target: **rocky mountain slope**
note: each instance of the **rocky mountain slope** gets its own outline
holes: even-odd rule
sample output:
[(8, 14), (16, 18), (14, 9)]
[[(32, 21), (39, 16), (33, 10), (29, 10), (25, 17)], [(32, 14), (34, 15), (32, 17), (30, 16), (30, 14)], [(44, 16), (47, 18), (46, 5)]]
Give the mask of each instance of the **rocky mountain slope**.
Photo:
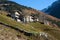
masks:
[[(59, 29), (60, 25), (60, 19), (54, 17), (49, 15), (45, 14), (44, 13), (32, 8), (21, 5), (11, 1), (3, 1), (5, 2), (0, 2), (0, 40), (60, 40), (60, 34), (59, 36), (60, 32), (60, 27)], [(13, 15), (18, 9), (18, 13), (22, 13), (21, 12), (23, 13), (21, 15), (25, 16), (24, 17), (28, 15), (32, 15), (40, 20), (37, 22), (33, 21), (35, 22), (24, 23), (22, 22), (18, 22), (11, 17), (12, 13)], [(11, 15), (9, 15), (10, 13)], [(20, 16), (20, 17), (21, 17), (22, 16)], [(48, 24), (47, 25), (47, 23), (48, 23)]]

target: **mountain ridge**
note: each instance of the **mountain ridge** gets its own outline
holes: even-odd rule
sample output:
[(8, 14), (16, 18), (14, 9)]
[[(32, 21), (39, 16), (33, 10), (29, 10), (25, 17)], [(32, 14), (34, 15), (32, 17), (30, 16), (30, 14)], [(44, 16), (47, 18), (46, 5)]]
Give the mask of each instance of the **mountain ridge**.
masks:
[(49, 14), (50, 15), (60, 19), (60, 15), (59, 17), (60, 13), (59, 15), (60, 11), (60, 1), (58, 0), (54, 2), (47, 8), (46, 7), (46, 11), (45, 9), (44, 12)]

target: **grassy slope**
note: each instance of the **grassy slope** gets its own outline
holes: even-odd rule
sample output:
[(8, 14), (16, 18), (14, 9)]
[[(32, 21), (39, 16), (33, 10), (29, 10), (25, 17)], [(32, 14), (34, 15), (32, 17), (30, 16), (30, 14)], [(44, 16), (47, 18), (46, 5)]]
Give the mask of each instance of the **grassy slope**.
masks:
[[(27, 32), (36, 34), (37, 31), (37, 33), (41, 31), (41, 30), (34, 28), (32, 28), (32, 26), (28, 24), (24, 24), (17, 22), (16, 21), (11, 19), (11, 18), (4, 15), (1, 15), (0, 13), (0, 22), (4, 23), (5, 24), (9, 25), (13, 27), (18, 28), (18, 29), (27, 31)], [(28, 37), (28, 39), (33, 40), (35, 40), (32, 38), (38, 39), (33, 36), (30, 37)]]
[[(25, 40), (27, 39), (27, 36), (25, 36), (25, 35), (9, 27), (0, 24), (0, 38), (1, 38), (1, 36), (4, 36), (5, 38), (2, 37), (2, 39), (8, 40), (7, 39), (9, 39), (11, 37), (15, 39), (18, 38), (17, 35), (21, 36), (21, 37), (19, 37), (21, 40), (24, 39)], [(10, 40), (13, 40), (13, 39), (10, 39)], [(10, 36), (10, 35), (12, 35)], [(3, 30), (2, 30), (3, 29)], [(16, 37), (16, 38), (15, 37)], [(0, 40), (1, 40), (1, 39)]]
[[(29, 32), (33, 33), (38, 32), (42, 32), (40, 31), (46, 32), (53, 36), (57, 39), (60, 40), (60, 29), (59, 28), (55, 28), (44, 25), (37, 22), (38, 23), (35, 23), (23, 24), (17, 22), (8, 17), (4, 15), (0, 15), (0, 22), (5, 23), (3, 24), (8, 24), (9, 25), (17, 28), (21, 30), (21, 29), (26, 31)], [(32, 27), (33, 27), (33, 28), (32, 29)]]
[[(4, 23), (5, 24), (9, 25), (13, 27), (18, 28), (18, 29), (27, 31), (28, 33), (32, 33), (35, 32), (33, 33), (37, 32), (37, 29), (33, 29), (33, 28), (29, 26), (31, 25), (27, 25), (19, 23), (6, 16), (4, 15), (0, 15), (0, 22)], [(30, 37), (24, 36), (24, 34), (20, 35), (24, 37), (21, 38), (27, 37), (27, 39), (31, 40), (35, 40), (33, 39), (30, 38)], [(0, 26), (1, 28), (1, 24)], [(2, 27), (4, 27), (3, 25)], [(8, 30), (7, 28), (6, 30)], [(30, 36), (32, 37), (32, 38), (34, 37)]]
[(60, 40), (60, 29), (59, 28), (55, 28), (51, 27), (38, 23), (30, 23), (28, 24), (33, 26), (33, 27), (43, 31), (49, 34), (55, 38), (59, 40)]
[[(33, 29), (30, 25), (26, 25), (21, 23), (19, 23), (6, 16), (4, 15), (0, 15), (0, 22), (1, 22), (8, 25), (15, 27), (21, 30), (22, 30), (33, 33), (36, 32), (37, 32), (37, 29)], [(38, 32), (39, 32), (40, 31), (38, 31)]]

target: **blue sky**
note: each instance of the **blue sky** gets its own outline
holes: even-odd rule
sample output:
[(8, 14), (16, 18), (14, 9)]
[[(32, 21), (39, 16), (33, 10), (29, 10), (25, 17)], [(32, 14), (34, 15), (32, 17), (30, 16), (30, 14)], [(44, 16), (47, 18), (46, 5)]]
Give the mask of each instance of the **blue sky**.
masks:
[(53, 3), (53, 2), (57, 0), (13, 0), (11, 1), (15, 1), (15, 2), (20, 4), (26, 6), (34, 8), (38, 10), (41, 10), (47, 7)]

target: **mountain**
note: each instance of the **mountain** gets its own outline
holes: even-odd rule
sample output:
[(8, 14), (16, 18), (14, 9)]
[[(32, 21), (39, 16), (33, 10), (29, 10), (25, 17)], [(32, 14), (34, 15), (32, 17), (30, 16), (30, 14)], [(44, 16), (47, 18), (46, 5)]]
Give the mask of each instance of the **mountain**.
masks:
[(0, 28), (1, 33), (0, 31), (0, 37), (1, 39), (0, 40), (60, 40), (60, 19), (54, 17), (46, 14), (42, 12), (32, 8), (24, 6), (14, 2), (10, 1), (2, 1), (4, 2), (0, 2), (0, 26), (1, 30)]
[(54, 2), (53, 2), (51, 6), (49, 6), (47, 10), (44, 11), (47, 13), (48, 13), (53, 16), (60, 19), (60, 1), (58, 0)]

